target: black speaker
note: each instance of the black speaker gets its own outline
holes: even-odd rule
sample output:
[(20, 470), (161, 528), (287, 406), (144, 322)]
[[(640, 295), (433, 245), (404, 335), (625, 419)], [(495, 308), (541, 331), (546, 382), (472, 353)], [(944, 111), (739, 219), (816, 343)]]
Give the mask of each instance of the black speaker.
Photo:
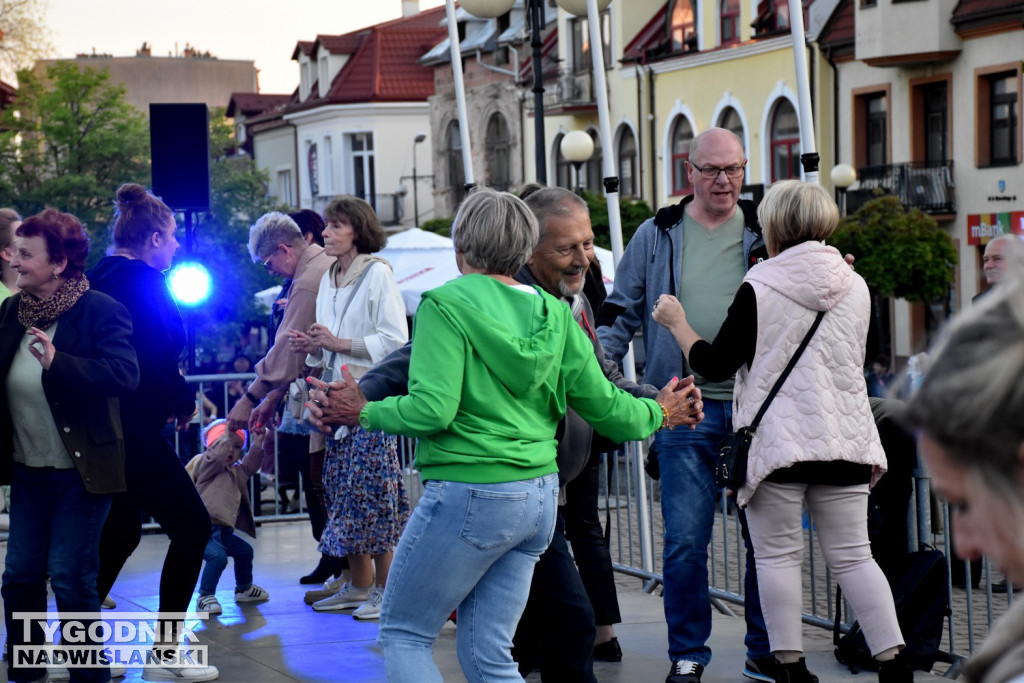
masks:
[(205, 103), (163, 104), (149, 104), (153, 192), (173, 210), (209, 211), (210, 206), (209, 121), (208, 109)]

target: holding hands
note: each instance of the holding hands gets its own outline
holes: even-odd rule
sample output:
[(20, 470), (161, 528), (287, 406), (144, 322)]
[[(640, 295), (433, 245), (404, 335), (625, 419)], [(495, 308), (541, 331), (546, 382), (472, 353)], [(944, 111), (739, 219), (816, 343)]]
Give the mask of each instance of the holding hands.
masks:
[(317, 348), (308, 334), (299, 330), (289, 329), (287, 333), (289, 348), (292, 352), (296, 353), (311, 354), (316, 352)]
[(689, 425), (691, 429), (695, 429), (697, 424), (704, 418), (703, 405), (700, 389), (694, 385), (694, 378), (692, 375), (680, 380), (675, 378), (665, 385), (655, 400), (665, 409), (668, 416), (662, 426), (671, 430), (682, 424)]
[(330, 433), (334, 427), (342, 425), (354, 426), (358, 424), (359, 414), (368, 401), (360, 389), (358, 383), (344, 364), (341, 369), (342, 378), (327, 384), (318, 379), (310, 377), (306, 379), (310, 386), (310, 401), (308, 405), (310, 413), (310, 422), (323, 432)]

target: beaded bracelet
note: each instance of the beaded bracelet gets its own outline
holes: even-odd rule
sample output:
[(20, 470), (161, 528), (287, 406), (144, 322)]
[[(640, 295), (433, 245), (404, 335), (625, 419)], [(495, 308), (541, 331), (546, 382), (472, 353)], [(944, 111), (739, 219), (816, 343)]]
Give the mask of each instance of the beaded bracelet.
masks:
[(660, 429), (668, 428), (669, 429), (673, 429), (669, 424), (669, 414), (668, 410), (662, 403), (658, 402), (658, 406), (661, 408), (663, 419), (662, 425)]

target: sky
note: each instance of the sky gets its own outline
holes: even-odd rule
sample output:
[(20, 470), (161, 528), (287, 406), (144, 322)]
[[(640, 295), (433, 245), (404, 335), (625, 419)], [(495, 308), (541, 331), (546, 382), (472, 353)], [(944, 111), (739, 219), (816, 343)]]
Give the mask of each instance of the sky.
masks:
[[(71, 57), (79, 53), (106, 53), (115, 56), (132, 56), (147, 41), (156, 57), (182, 51), (187, 43), (201, 52), (208, 51), (218, 58), (254, 60), (259, 73), (259, 86), (262, 93), (291, 93), (299, 84), (298, 64), (290, 59), (298, 40), (313, 40), (317, 34), (341, 34), (401, 16), (401, 0), (219, 0), (48, 0), (46, 18), (55, 57)], [(445, 0), (420, 0), (421, 9), (440, 6)]]

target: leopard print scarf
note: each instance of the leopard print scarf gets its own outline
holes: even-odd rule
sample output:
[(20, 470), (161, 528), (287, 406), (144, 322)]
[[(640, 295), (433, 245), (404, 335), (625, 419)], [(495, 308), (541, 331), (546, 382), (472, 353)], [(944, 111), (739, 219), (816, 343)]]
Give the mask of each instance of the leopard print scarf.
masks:
[(89, 288), (89, 282), (83, 274), (77, 277), (65, 280), (50, 298), (44, 300), (40, 300), (24, 291), (19, 301), (18, 315), (19, 322), (27, 329), (33, 327), (44, 329), (48, 328), (55, 320), (68, 311)]

